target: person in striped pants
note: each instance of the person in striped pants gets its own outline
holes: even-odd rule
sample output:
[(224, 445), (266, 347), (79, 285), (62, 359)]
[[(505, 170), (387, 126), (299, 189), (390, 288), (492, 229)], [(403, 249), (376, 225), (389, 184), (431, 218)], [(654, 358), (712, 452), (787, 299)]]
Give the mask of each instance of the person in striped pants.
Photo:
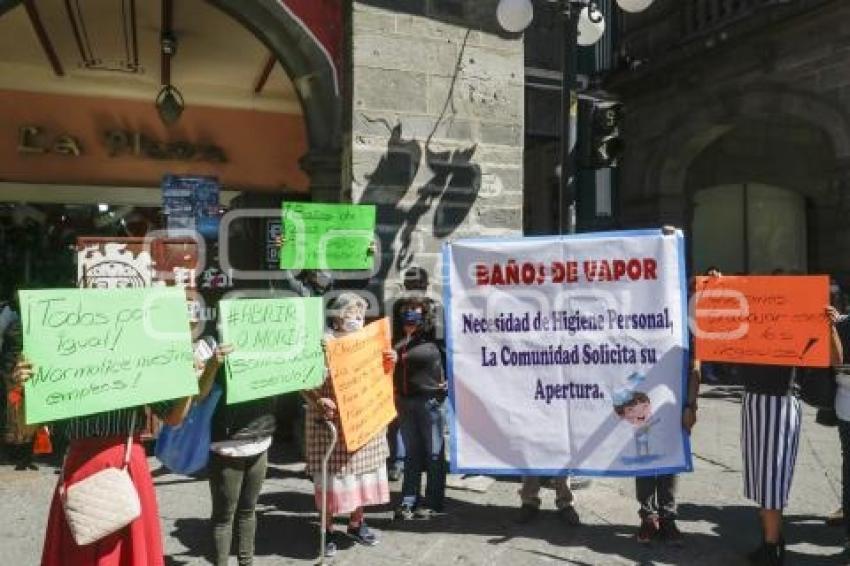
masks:
[[(784, 564), (785, 540), (782, 534), (782, 513), (788, 502), (798, 450), (801, 427), (801, 404), (795, 388), (796, 368), (783, 366), (751, 365), (740, 365), (740, 372), (745, 384), (745, 392), (742, 404), (742, 422), (741, 443), (743, 462), (744, 496), (759, 505), (763, 537), (763, 543), (748, 556), (750, 563), (759, 566), (772, 566)], [(842, 346), (833, 328), (831, 351), (833, 364), (840, 363)]]

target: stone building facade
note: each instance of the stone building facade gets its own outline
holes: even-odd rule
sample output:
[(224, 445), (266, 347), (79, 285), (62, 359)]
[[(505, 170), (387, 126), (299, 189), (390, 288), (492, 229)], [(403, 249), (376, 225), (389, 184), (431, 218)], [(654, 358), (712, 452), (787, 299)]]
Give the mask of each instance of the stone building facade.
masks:
[(650, 10), (622, 21), (619, 49), (620, 69), (611, 76), (607, 85), (626, 101), (625, 135), (628, 149), (621, 169), (619, 193), (620, 226), (633, 227), (670, 223), (685, 227), (689, 232), (691, 268), (699, 271), (714, 263), (727, 272), (765, 273), (776, 270), (827, 273), (846, 280), (850, 274), (850, 228), (845, 220), (850, 207), (850, 2), (819, 0), (729, 2), (725, 0), (657, 0)]
[(495, 17), (498, 0), (435, 0), (403, 2), (388, 0), (355, 0), (350, 16), (348, 83), (349, 93), (344, 104), (350, 131), (345, 134), (341, 201), (377, 204), (380, 259), (368, 285), (385, 305), (401, 290), (400, 274), (409, 266), (423, 266), (430, 274), (434, 294), (440, 293), (441, 245), (448, 240), (471, 236), (515, 234), (522, 232), (523, 174), (524, 66), (522, 37), (503, 34)]

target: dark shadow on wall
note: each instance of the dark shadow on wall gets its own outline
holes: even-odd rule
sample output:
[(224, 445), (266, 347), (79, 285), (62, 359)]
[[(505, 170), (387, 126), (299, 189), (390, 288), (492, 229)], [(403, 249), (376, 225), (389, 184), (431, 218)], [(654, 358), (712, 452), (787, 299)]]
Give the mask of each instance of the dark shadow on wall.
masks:
[[(404, 139), (400, 122), (392, 127), (386, 150), (372, 174), (367, 175), (368, 183), (360, 200), (361, 203), (376, 203), (379, 235), (384, 256), (392, 255), (392, 261), (383, 261), (376, 277), (385, 281), (392, 265), (399, 271), (413, 264), (416, 253), (413, 236), (425, 216), (433, 209), (433, 218), (430, 233), (434, 238), (447, 238), (465, 221), (478, 195), (481, 182), (481, 167), (472, 161), (477, 149), (477, 143), (465, 148), (443, 151), (432, 151), (427, 140), (424, 145), (425, 165), (430, 177), (416, 191), (416, 198), (408, 206), (405, 202), (419, 170), (423, 152), (423, 144), (415, 139)], [(399, 249), (394, 248), (395, 240), (400, 234)]]
[[(367, 185), (359, 203), (375, 203), (377, 207), (377, 221), (382, 253), (381, 265), (373, 280), (386, 281), (391, 266), (400, 271), (414, 264), (416, 253), (414, 235), (424, 217), (433, 209), (431, 236), (438, 239), (447, 238), (465, 221), (479, 193), (481, 182), (481, 168), (473, 162), (478, 144), (448, 149), (434, 148), (431, 143), (444, 121), (454, 113), (455, 90), (463, 67), (464, 55), (472, 32), (468, 29), (461, 44), (452, 79), (439, 115), (435, 117), (433, 127), (424, 142), (404, 138), (402, 121), (393, 126), (385, 119), (365, 120), (375, 123), (383, 124), (389, 134), (386, 151), (371, 174), (366, 175)], [(420, 171), (423, 154), (428, 177), (418, 188), (414, 198), (408, 195)], [(397, 236), (400, 241), (395, 249)]]

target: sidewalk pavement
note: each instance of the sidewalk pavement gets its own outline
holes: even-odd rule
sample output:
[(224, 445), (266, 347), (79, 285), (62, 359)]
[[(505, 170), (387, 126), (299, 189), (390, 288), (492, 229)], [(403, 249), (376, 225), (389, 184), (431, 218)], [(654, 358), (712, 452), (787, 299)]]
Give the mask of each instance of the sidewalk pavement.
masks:
[[(632, 479), (595, 479), (589, 488), (577, 492), (577, 508), (585, 524), (572, 529), (560, 522), (554, 510), (553, 492), (544, 489), (543, 510), (536, 522), (521, 526), (514, 522), (518, 505), (519, 478), (499, 478), (485, 492), (449, 488), (446, 516), (426, 522), (393, 522), (390, 506), (369, 514), (369, 523), (381, 533), (381, 543), (375, 547), (345, 546), (330, 563), (355, 566), (378, 566), (386, 564), (443, 564), (499, 566), (536, 564), (613, 565), (744, 565), (746, 553), (760, 542), (756, 510), (741, 494), (740, 423), (740, 389), (716, 387), (705, 388), (692, 444), (696, 471), (683, 476), (680, 486), (680, 527), (686, 537), (683, 549), (657, 543), (644, 547), (634, 541), (638, 520)], [(840, 498), (840, 453), (836, 430), (814, 424), (814, 411), (807, 407), (790, 508), (787, 512), (788, 565), (850, 564), (849, 555), (842, 555), (843, 530), (824, 526), (822, 518), (838, 506)], [(312, 484), (302, 475), (303, 463), (282, 463), (286, 451), (275, 451), (258, 508), (257, 555), (255, 565), (315, 564), (318, 547), (317, 517), (313, 507)], [(0, 514), (6, 521), (0, 536), (2, 564), (37, 565), (49, 501), (56, 476), (48, 466), (37, 472), (15, 472), (5, 465), (0, 470)], [(210, 502), (207, 482), (170, 474), (156, 476), (168, 565), (206, 564)]]

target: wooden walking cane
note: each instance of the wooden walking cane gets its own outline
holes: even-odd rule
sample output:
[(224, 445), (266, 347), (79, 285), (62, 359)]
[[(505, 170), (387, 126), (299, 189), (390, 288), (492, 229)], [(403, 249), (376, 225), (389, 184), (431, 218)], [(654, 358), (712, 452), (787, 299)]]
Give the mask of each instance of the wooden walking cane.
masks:
[(337, 428), (333, 422), (328, 419), (323, 421), (328, 428), (331, 434), (331, 442), (328, 449), (324, 455), (322, 462), (322, 486), (321, 509), (320, 534), (319, 565), (325, 565), (325, 560), (326, 533), (327, 503), (328, 469), (329, 461), (337, 443), (338, 437), (338, 433)]

